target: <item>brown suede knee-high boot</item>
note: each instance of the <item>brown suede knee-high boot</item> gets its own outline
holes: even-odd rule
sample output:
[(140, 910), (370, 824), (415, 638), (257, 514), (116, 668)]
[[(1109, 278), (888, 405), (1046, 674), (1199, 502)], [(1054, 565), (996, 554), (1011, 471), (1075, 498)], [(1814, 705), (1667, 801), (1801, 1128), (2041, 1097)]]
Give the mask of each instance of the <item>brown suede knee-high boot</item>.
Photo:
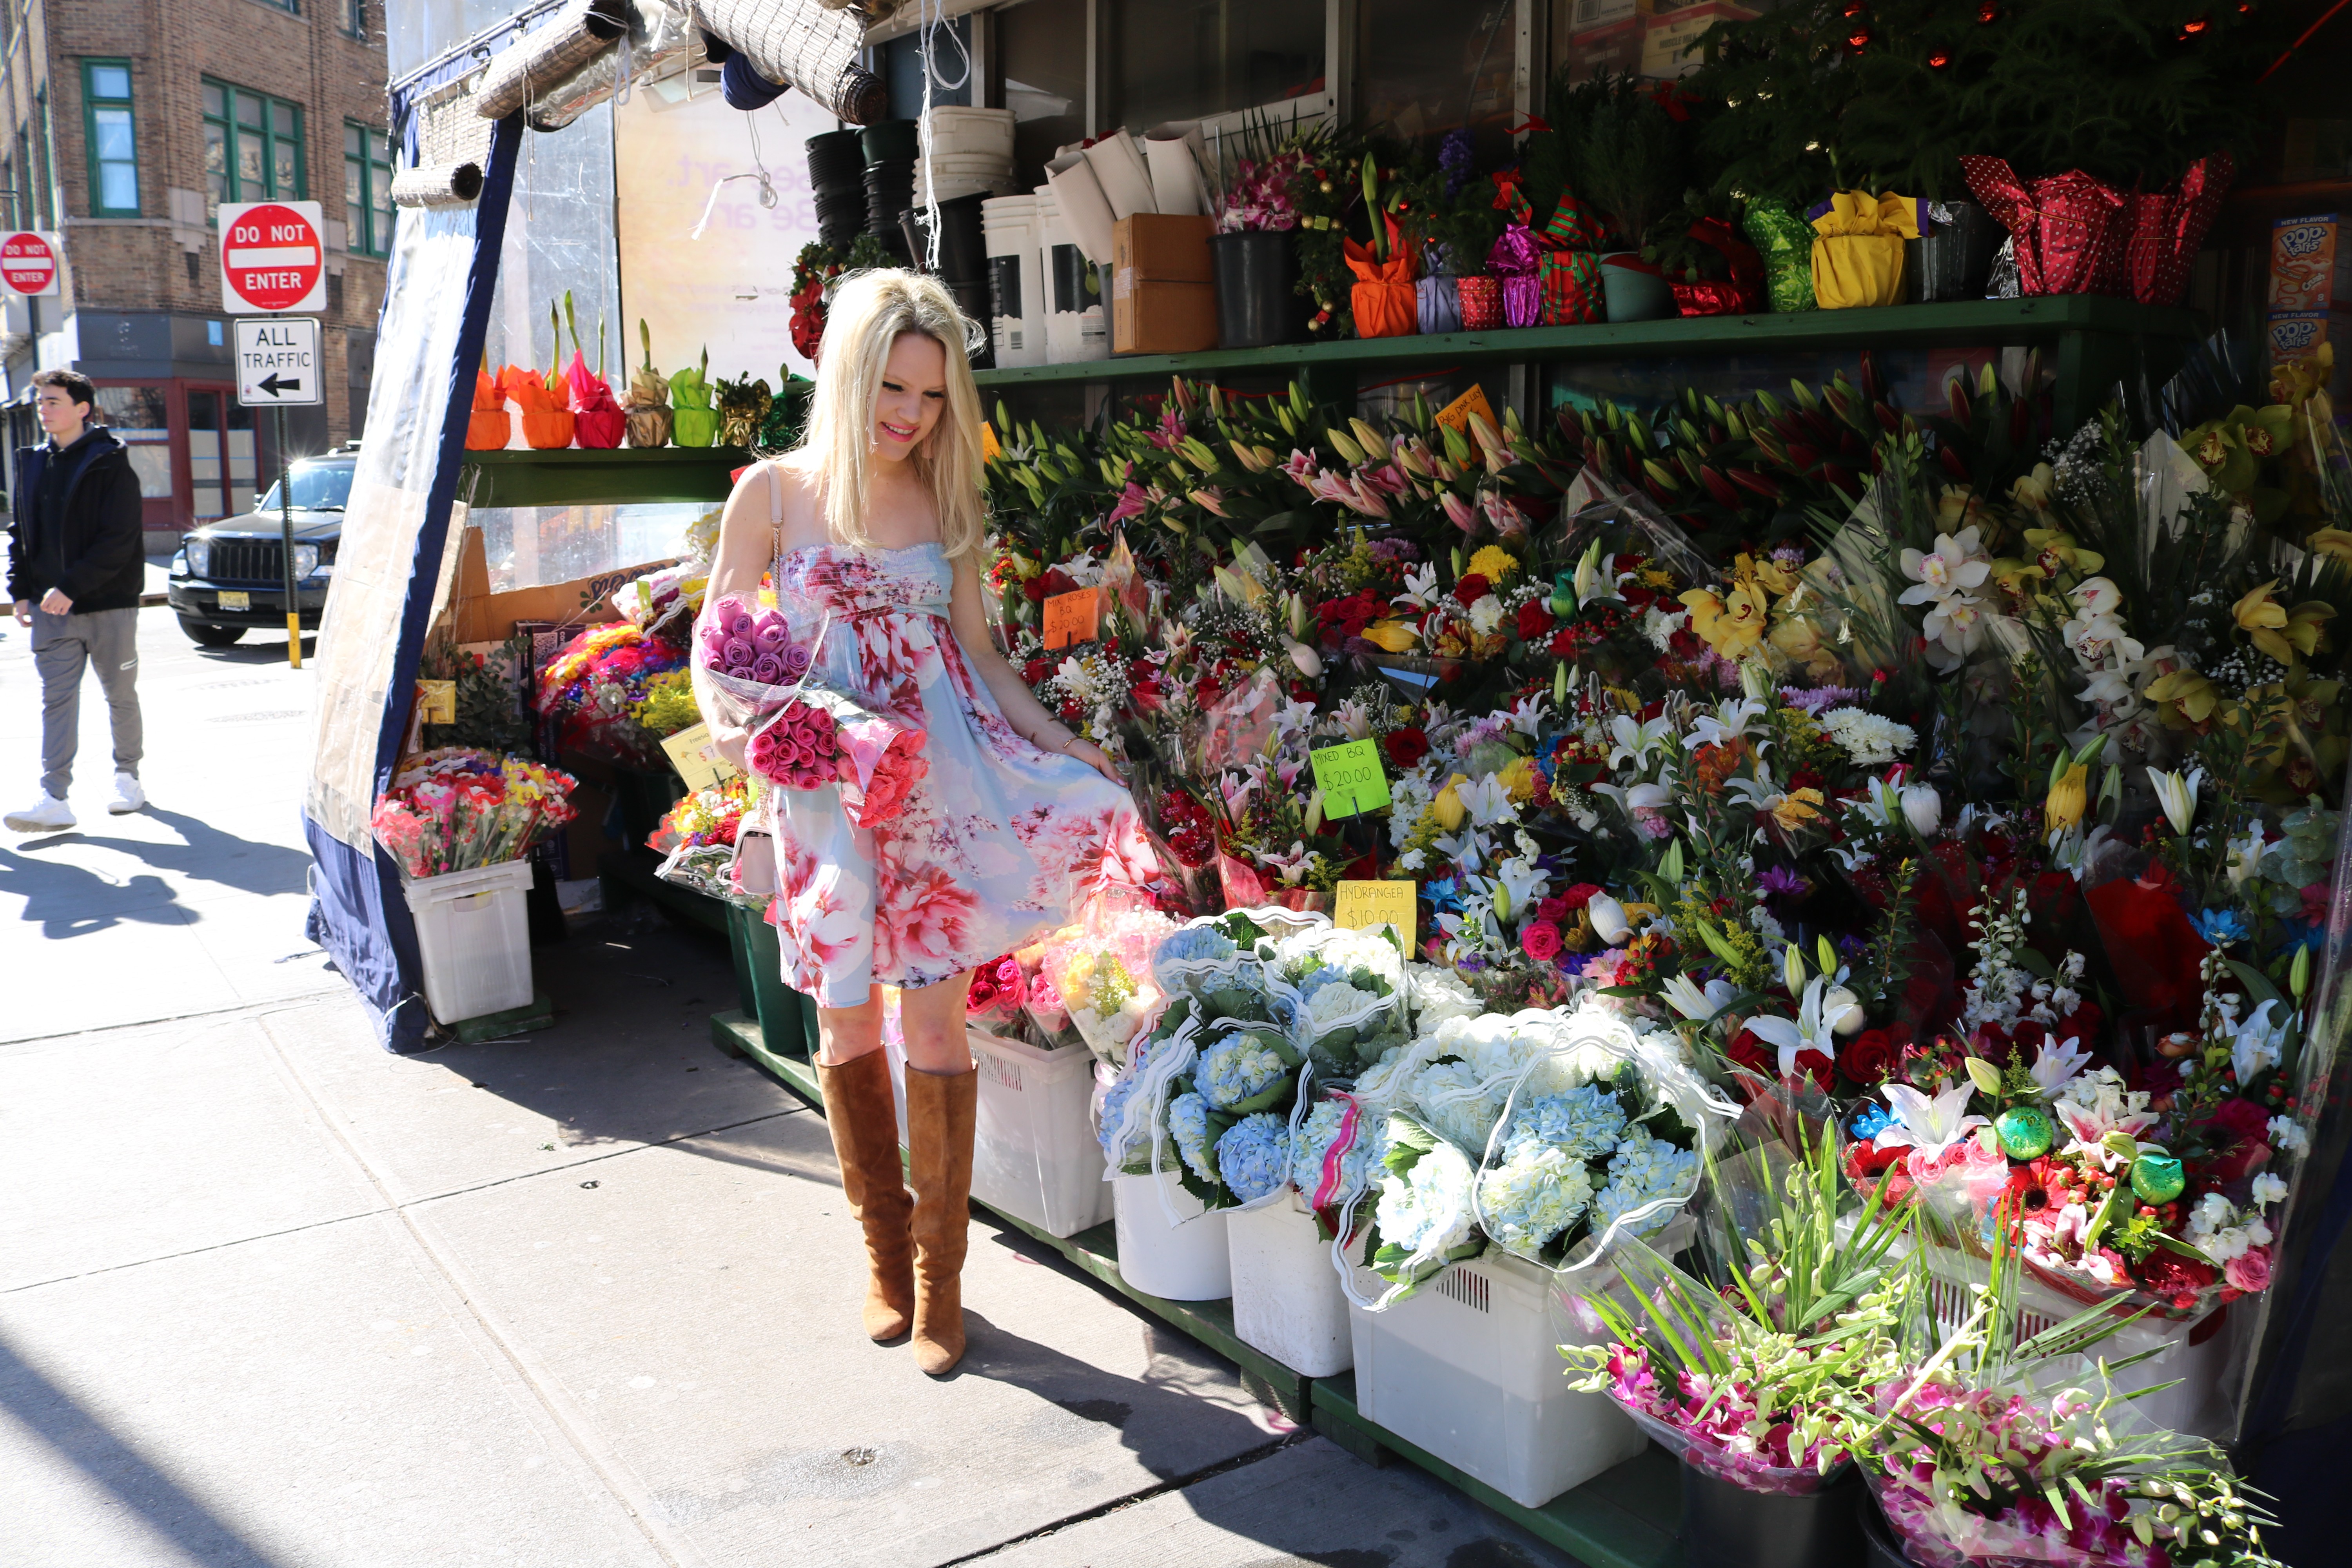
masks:
[(916, 1303), (912, 1266), (913, 1244), (909, 1218), (913, 1205), (903, 1181), (892, 1082), (883, 1050), (874, 1050), (838, 1066), (816, 1065), (828, 1125), (838, 1159), (844, 1195), (864, 1229), (870, 1272), (863, 1315), (864, 1329), (877, 1342), (895, 1339), (908, 1332)]
[(917, 1292), (912, 1339), (919, 1364), (925, 1373), (937, 1377), (953, 1369), (964, 1354), (965, 1334), (961, 1304), (961, 1273), (968, 1247), (977, 1078), (975, 1069), (946, 1076), (909, 1068), (907, 1076), (910, 1168), (915, 1201), (912, 1228), (916, 1249)]

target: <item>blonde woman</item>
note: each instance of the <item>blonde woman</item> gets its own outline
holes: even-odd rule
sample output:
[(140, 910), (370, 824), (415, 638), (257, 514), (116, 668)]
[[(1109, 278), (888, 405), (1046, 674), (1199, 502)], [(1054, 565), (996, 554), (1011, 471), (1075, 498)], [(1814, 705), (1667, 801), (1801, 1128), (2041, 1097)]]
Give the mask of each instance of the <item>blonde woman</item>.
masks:
[[(799, 448), (743, 476), (726, 508), (707, 602), (751, 598), (772, 568), (778, 603), (803, 642), (822, 634), (814, 678), (922, 727), (929, 771), (896, 819), (869, 830), (851, 826), (835, 788), (769, 792), (779, 889), (768, 917), (778, 930), (785, 981), (817, 1003), (821, 1047), (817, 1069), (847, 1200), (863, 1226), (870, 1268), (863, 1326), (877, 1342), (911, 1333), (919, 1365), (933, 1376), (951, 1371), (965, 1350), (959, 1281), (967, 1243), (976, 1077), (966, 1042), (966, 994), (972, 969), (1062, 924), (1106, 877), (1130, 881), (1152, 864), (1131, 801), (1109, 756), (1050, 715), (995, 647), (984, 612), (981, 411), (965, 350), (966, 324), (941, 283), (916, 272), (877, 269), (845, 281), (830, 306), (810, 425)], [(882, 1049), (877, 984), (900, 987), (912, 1199), (902, 1184), (892, 1085)], [(713, 723), (719, 749), (740, 766), (745, 732)]]

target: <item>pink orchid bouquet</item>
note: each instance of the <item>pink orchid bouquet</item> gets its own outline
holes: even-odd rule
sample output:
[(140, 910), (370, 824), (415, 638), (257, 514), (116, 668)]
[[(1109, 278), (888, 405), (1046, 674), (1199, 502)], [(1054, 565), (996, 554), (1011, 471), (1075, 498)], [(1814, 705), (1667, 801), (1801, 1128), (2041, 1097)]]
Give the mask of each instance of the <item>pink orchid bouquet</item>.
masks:
[(375, 837), (394, 857), (404, 875), (417, 879), (520, 859), (542, 835), (577, 816), (568, 798), (578, 782), (570, 775), (520, 757), (456, 747), (424, 752), (406, 763), (377, 803), (370, 821)]

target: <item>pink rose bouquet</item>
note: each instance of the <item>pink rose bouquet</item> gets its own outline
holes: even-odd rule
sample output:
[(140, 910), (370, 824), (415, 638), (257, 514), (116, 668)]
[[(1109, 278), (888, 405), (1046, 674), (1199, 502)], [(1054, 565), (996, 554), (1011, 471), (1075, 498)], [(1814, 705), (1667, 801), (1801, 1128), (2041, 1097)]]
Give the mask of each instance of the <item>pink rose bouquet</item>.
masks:
[(1008, 1021), (1018, 1021), (1026, 988), (1020, 960), (1009, 953), (982, 964), (975, 971), (967, 997), (967, 1014), (975, 1023), (1003, 1015)]
[(785, 788), (807, 790), (838, 780), (841, 761), (837, 731), (832, 714), (796, 699), (777, 711), (753, 736), (746, 749), (746, 760), (753, 773)]

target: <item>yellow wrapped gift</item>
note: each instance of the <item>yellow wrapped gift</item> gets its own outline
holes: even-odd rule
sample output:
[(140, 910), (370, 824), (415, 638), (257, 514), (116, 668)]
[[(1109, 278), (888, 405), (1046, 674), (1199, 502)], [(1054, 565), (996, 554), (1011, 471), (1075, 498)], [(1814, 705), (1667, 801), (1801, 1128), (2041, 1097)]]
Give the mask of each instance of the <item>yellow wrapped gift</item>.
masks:
[(1901, 303), (1904, 292), (1905, 240), (1919, 238), (1914, 201), (1893, 194), (1874, 196), (1864, 191), (1833, 193), (1829, 210), (1813, 219), (1812, 270), (1817, 303), (1824, 310)]

